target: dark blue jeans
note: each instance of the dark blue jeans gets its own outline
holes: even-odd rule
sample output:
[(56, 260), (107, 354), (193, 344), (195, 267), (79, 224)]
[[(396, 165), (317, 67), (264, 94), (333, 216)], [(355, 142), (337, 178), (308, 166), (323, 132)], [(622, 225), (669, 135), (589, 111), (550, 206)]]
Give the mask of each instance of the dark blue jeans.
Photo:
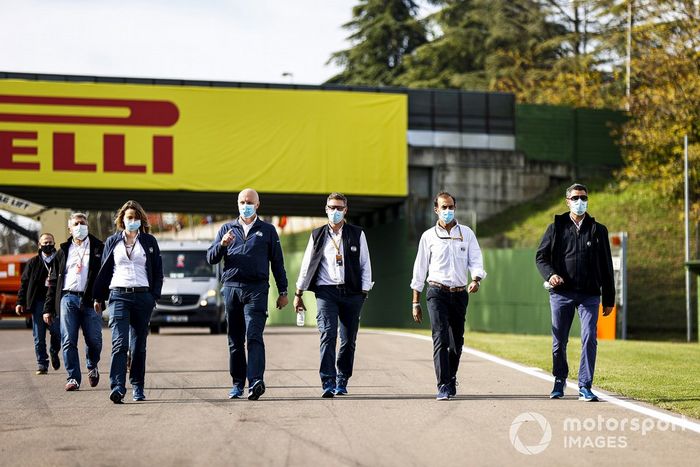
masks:
[[(249, 387), (256, 382), (263, 379), (265, 367), (265, 347), (263, 337), (267, 316), (268, 294), (269, 284), (265, 282), (254, 284), (240, 284), (240, 286), (226, 286), (221, 289), (224, 297), (228, 330), (229, 364), (230, 375), (234, 386), (243, 387), (247, 376)], [(246, 347), (248, 355), (246, 360)]]
[(594, 374), (597, 350), (597, 324), (600, 299), (599, 295), (592, 295), (571, 291), (550, 291), (550, 301), (552, 320), (552, 328), (553, 344), (552, 348), (553, 362), (553, 375), (560, 380), (568, 377), (569, 370), (566, 353), (570, 330), (577, 307), (581, 323), (581, 342), (582, 348), (578, 379), (579, 387), (591, 388)]
[(64, 363), (67, 373), (67, 379), (75, 379), (80, 385), (81, 381), (80, 364), (77, 347), (79, 329), (82, 329), (86, 348), (86, 358), (88, 371), (94, 368), (99, 364), (102, 347), (102, 323), (101, 316), (91, 307), (81, 306), (81, 297), (73, 294), (63, 294), (60, 305), (60, 323)]
[(34, 304), (31, 310), (32, 316), (34, 345), (37, 362), (38, 367), (48, 368), (49, 360), (46, 348), (46, 331), (48, 330), (50, 334), (50, 352), (57, 355), (61, 348), (60, 319), (54, 319), (52, 326), (47, 326), (43, 319), (43, 311), (44, 301), (37, 300)]
[(110, 389), (118, 388), (124, 392), (126, 386), (127, 358), (127, 349), (131, 350), (130, 382), (132, 386), (137, 385), (143, 386), (145, 381), (147, 336), (151, 314), (156, 301), (150, 292), (123, 293), (114, 290), (110, 292), (109, 323), (112, 333), (112, 348), (110, 372)]
[[(352, 376), (357, 335), (359, 327), (361, 309), (364, 302), (364, 294), (348, 294), (343, 290), (333, 286), (319, 286), (316, 293), (317, 307), (317, 325), (320, 332), (320, 377), (322, 382), (331, 381), (335, 383), (336, 377), (348, 379)], [(336, 344), (339, 324), (340, 322), (340, 345), (336, 360)]]
[(464, 340), (465, 321), (468, 303), (468, 295), (467, 291), (459, 292), (448, 292), (436, 287), (430, 286), (426, 296), (432, 331), (434, 364), (438, 387), (448, 383), (456, 377)]

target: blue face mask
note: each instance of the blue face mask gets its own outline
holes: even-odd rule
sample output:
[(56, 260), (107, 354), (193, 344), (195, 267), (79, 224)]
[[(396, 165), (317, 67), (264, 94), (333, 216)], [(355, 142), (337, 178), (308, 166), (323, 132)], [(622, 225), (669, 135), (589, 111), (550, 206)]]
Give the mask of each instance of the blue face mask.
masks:
[(441, 210), (439, 213), (439, 218), (445, 222), (447, 224), (451, 223), (454, 219), (455, 210), (451, 209), (447, 209), (445, 210)]
[(133, 231), (138, 231), (141, 225), (141, 220), (138, 219), (131, 222), (125, 219), (124, 221), (125, 229), (125, 230), (133, 232)]
[(344, 214), (342, 210), (328, 210), (327, 214), (329, 221), (333, 224), (337, 224), (341, 222), (343, 220)]
[(241, 216), (242, 217), (246, 219), (252, 217), (255, 213), (255, 206), (252, 204), (242, 204), (244, 205), (239, 204), (239, 212)]
[(587, 201), (580, 200), (570, 201), (570, 209), (572, 213), (578, 216), (582, 215), (586, 212), (587, 208)]

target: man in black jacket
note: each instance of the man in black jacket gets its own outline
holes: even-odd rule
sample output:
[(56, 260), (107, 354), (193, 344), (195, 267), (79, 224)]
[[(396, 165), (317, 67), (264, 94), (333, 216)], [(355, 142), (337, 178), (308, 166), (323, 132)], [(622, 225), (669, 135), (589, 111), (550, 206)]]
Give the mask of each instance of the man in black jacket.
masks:
[[(28, 261), (22, 275), (16, 308), (16, 312), (19, 316), (27, 311), (31, 312), (35, 352), (37, 361), (36, 375), (43, 375), (48, 373), (49, 356), (51, 360), (52, 367), (57, 371), (60, 367), (59, 352), (61, 343), (59, 321), (57, 320), (47, 327), (43, 319), (43, 309), (48, 287), (48, 277), (53, 266), (56, 252), (54, 235), (44, 232), (39, 238), (39, 254)], [(50, 340), (49, 355), (47, 355), (46, 348), (46, 334), (47, 328), (50, 334)]]
[(102, 348), (102, 322), (100, 313), (94, 310), (93, 285), (101, 264), (103, 249), (103, 242), (88, 233), (87, 215), (83, 213), (72, 213), (67, 224), (72, 237), (62, 244), (56, 254), (55, 265), (49, 280), (49, 287), (44, 308), (44, 322), (51, 323), (60, 315), (60, 323), (64, 363), (67, 373), (66, 391), (77, 391), (81, 384), (81, 374), (78, 350), (78, 330), (82, 329), (86, 347), (87, 367), (90, 386), (95, 387), (99, 381), (98, 365)]
[(549, 398), (556, 399), (563, 397), (568, 373), (568, 365), (566, 357), (566, 347), (575, 312), (578, 307), (581, 324), (581, 335), (582, 351), (578, 377), (579, 400), (598, 401), (597, 397), (591, 390), (596, 360), (598, 311), (602, 293), (603, 315), (607, 316), (612, 312), (615, 302), (615, 288), (611, 255), (607, 228), (587, 214), (588, 191), (585, 186), (577, 183), (566, 189), (566, 201), (571, 212), (555, 216), (554, 222), (548, 226), (536, 254), (536, 264), (545, 281), (545, 287), (549, 289), (552, 320), (553, 348), (553, 372), (555, 383)]

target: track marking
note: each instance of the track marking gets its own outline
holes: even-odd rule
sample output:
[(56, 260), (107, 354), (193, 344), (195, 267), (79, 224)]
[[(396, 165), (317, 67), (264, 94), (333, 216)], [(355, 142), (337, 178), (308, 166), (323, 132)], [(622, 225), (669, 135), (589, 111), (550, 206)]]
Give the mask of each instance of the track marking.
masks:
[[(600, 399), (604, 400), (612, 404), (656, 419), (693, 432), (700, 433), (700, 423), (688, 419), (683, 416), (679, 416), (647, 407), (621, 399), (605, 391), (596, 388), (596, 393)], [(477, 350), (464, 346), (463, 352), (474, 356), (515, 370), (546, 381), (553, 382), (554, 377), (536, 368), (529, 367)], [(370, 330), (364, 330), (362, 332), (407, 337), (432, 342), (432, 337), (417, 334), (394, 331)], [(578, 391), (578, 385), (571, 382), (567, 382), (567, 387)]]

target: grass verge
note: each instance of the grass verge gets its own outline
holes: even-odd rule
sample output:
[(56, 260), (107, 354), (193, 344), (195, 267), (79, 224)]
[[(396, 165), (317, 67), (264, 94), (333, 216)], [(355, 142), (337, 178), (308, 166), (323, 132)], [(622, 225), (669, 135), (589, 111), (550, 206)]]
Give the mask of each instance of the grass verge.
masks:
[[(620, 340), (614, 341), (599, 341), (594, 385), (600, 388), (700, 420), (700, 345), (694, 344)], [(551, 372), (551, 336), (520, 335), (476, 332), (467, 331), (465, 335), (465, 345), (527, 366), (540, 368), (547, 372)], [(580, 355), (580, 339), (571, 337), (568, 348), (568, 358), (572, 382), (576, 377)], [(395, 329), (399, 331), (430, 335), (430, 330)]]

